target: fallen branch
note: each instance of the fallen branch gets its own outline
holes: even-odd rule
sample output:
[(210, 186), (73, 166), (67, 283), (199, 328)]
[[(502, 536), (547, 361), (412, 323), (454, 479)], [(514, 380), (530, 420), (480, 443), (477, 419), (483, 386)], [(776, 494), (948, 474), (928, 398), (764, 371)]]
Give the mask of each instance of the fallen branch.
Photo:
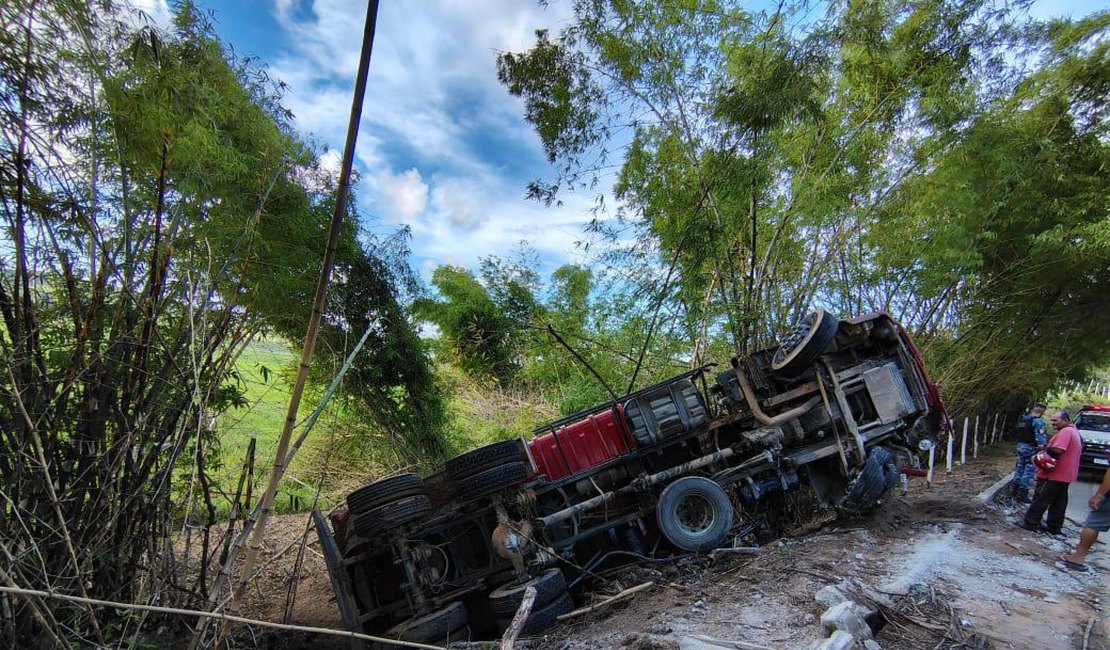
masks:
[(735, 650), (775, 650), (766, 646), (740, 641), (720, 639), (702, 635), (690, 635), (690, 638), (712, 645)]
[(501, 650), (513, 650), (514, 644), (517, 638), (521, 632), (530, 614), (536, 597), (536, 588), (532, 585), (528, 585), (525, 590), (522, 601), (511, 623), (502, 638), (500, 646)]
[(626, 598), (634, 594), (647, 589), (655, 585), (654, 581), (649, 581), (633, 587), (626, 589), (615, 595), (605, 599), (600, 602), (593, 605), (575, 610), (558, 616), (556, 620), (563, 621), (599, 609), (619, 600)]
[(761, 547), (737, 547), (733, 548), (718, 548), (711, 551), (710, 556), (711, 559), (715, 559), (720, 555), (759, 555), (764, 549)]
[(380, 637), (348, 631), (291, 624), (276, 623), (220, 613), (138, 604), (115, 602), (44, 591), (0, 586), (0, 592), (30, 597), (48, 598), (104, 607), (179, 615), (221, 620), (230, 623), (237, 623), (290, 631), (295, 631), (343, 637), (397, 646), (427, 650), (444, 650), (443, 646), (437, 646)]
[(1088, 650), (1089, 646), (1089, 642), (1093, 627), (1097, 619), (1093, 617), (1088, 620), (1086, 625), (1085, 630), (1083, 637), (1082, 646), (1081, 650)]

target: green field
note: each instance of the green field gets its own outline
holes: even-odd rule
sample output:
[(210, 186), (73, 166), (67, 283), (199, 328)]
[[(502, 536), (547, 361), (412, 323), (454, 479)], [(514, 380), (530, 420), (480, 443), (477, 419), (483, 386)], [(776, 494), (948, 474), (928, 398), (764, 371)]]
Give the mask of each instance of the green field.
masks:
[[(229, 409), (220, 416), (217, 424), (220, 441), (220, 465), (215, 474), (220, 485), (229, 496), (234, 494), (251, 439), (256, 438), (254, 493), (256, 499), (265, 485), (265, 478), (270, 471), (289, 401), (294, 371), (298, 356), (284, 341), (270, 338), (255, 340), (246, 348), (236, 364), (239, 384), (243, 391), (248, 406)], [(280, 511), (305, 508), (310, 504), (314, 491), (310, 485), (296, 478), (303, 461), (297, 458), (287, 473), (275, 502), (275, 508)], [(301, 405), (301, 420), (316, 406), (305, 397)], [(219, 508), (222, 513), (230, 508), (230, 501), (222, 498)]]

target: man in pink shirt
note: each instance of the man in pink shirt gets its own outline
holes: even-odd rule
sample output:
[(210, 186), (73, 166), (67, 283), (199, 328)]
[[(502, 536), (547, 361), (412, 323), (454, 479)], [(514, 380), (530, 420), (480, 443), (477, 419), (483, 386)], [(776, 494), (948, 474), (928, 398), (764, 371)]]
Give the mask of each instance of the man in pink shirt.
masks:
[(1061, 534), (1067, 506), (1069, 485), (1077, 479), (1082, 448), (1082, 441), (1076, 428), (1071, 422), (1069, 414), (1065, 411), (1058, 411), (1051, 416), (1050, 421), (1056, 433), (1048, 443), (1047, 453), (1055, 459), (1055, 467), (1050, 470), (1038, 468), (1035, 474), (1037, 481), (1035, 496), (1023, 520), (1018, 526), (1033, 531), (1040, 529), (1042, 519), (1047, 509), (1047, 519), (1043, 527), (1051, 534)]

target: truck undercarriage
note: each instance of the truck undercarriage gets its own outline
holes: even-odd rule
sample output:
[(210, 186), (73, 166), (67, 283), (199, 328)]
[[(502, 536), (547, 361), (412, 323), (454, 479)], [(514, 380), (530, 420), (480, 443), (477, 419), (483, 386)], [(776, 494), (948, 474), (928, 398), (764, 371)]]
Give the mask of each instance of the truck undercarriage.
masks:
[(811, 488), (820, 507), (861, 514), (875, 507), (906, 471), (916, 469), (950, 425), (941, 400), (907, 334), (884, 312), (841, 322), (821, 310), (809, 316), (776, 347), (732, 360), (728, 371), (703, 366), (542, 427), (527, 441), (502, 441), (449, 459), (443, 471), (424, 479), (405, 473), (371, 483), (347, 496), (347, 510), (333, 514), (331, 527), (315, 514), (344, 622), (353, 631), (424, 643), (497, 636), (512, 617), (529, 585), (538, 593), (523, 633), (543, 630), (572, 609), (576, 584), (606, 563), (705, 551), (752, 533), (767, 522), (761, 511), (770, 499), (803, 486)]

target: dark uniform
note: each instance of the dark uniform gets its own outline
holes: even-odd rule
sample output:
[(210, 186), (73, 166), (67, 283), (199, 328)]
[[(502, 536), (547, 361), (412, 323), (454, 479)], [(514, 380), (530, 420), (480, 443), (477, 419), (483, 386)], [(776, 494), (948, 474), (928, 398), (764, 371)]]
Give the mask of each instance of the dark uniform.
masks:
[(1047, 444), (1047, 435), (1045, 422), (1038, 416), (1028, 413), (1020, 417), (1015, 427), (1016, 453), (1017, 457), (1015, 467), (1013, 487), (1013, 494), (1023, 501), (1029, 501), (1029, 491), (1033, 485), (1035, 467), (1031, 461), (1038, 448)]

